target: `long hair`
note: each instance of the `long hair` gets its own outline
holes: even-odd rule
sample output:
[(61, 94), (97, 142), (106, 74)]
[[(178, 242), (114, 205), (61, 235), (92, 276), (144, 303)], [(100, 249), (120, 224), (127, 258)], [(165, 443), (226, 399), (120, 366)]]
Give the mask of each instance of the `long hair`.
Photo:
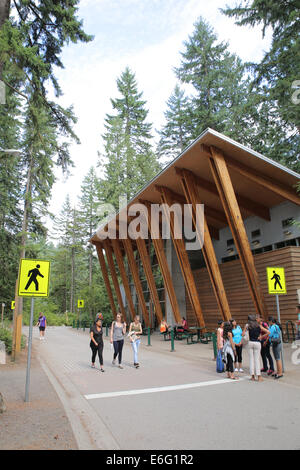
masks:
[(228, 321), (224, 323), (223, 334), (223, 339), (227, 340), (229, 338), (228, 335), (229, 332), (232, 332), (232, 325), (230, 321)]
[(255, 315), (249, 315), (248, 318), (248, 325), (249, 329), (251, 329), (259, 327), (259, 323), (257, 322), (256, 317)]

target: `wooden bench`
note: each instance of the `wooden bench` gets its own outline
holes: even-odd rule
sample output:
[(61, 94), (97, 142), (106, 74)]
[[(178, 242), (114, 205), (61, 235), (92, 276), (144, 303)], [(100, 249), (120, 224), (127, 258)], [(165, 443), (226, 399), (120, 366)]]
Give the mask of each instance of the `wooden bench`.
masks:
[(171, 339), (171, 332), (169, 331), (164, 331), (166, 332), (161, 332), (160, 335), (162, 335), (164, 337), (164, 341), (170, 341)]

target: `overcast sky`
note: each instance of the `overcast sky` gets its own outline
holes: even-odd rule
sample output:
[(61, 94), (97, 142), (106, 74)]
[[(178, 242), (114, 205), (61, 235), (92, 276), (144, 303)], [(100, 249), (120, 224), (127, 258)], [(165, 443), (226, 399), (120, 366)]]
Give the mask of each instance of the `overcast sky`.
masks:
[(67, 181), (57, 172), (58, 179), (54, 187), (49, 211), (58, 214), (68, 193), (74, 206), (76, 204), (83, 178), (88, 172), (89, 168), (97, 163), (97, 152), (102, 150), (102, 135), (105, 115), (112, 111), (110, 99), (118, 96), (116, 81), (127, 65), (135, 74), (139, 90), (142, 94), (149, 110), (148, 121), (153, 123), (153, 129), (159, 129), (164, 121), (165, 104), (175, 87), (176, 79), (173, 69), (180, 64), (180, 53), (183, 49), (183, 43), (194, 30), (194, 24), (200, 16), (210, 23), (218, 36), (218, 41), (228, 41), (230, 51), (236, 53), (245, 61), (259, 61), (265, 51), (269, 49), (270, 34), (263, 40), (260, 28), (247, 28), (234, 25), (234, 20), (228, 18), (220, 12), (218, 8), (236, 5), (236, 0), (81, 0), (78, 17), (82, 19), (85, 32), (94, 35), (94, 40), (87, 44), (72, 44), (64, 49), (62, 59), (65, 68), (56, 73), (64, 95), (60, 102), (65, 106), (73, 105), (78, 121), (74, 129), (81, 141), (81, 145), (71, 145), (71, 156), (75, 164)]

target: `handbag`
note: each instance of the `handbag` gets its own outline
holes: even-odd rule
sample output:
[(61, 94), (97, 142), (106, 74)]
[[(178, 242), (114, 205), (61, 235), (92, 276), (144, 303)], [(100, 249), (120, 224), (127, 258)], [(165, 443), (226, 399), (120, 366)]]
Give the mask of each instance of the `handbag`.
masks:
[(216, 363), (216, 371), (217, 373), (221, 373), (224, 372), (224, 364), (222, 358), (222, 350), (219, 350), (217, 354)]
[(131, 343), (133, 343), (137, 340), (137, 336), (135, 332), (132, 332), (128, 334), (128, 336), (130, 340)]
[(245, 346), (248, 344), (249, 340), (249, 334), (248, 325), (246, 325), (246, 330), (244, 335), (242, 339), (242, 345)]

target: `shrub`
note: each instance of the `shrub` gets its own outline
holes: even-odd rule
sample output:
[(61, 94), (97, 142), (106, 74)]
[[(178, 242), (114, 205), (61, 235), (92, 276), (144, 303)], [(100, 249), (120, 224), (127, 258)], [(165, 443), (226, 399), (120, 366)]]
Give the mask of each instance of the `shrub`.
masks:
[[(12, 350), (12, 331), (8, 329), (4, 328), (0, 328), (0, 341), (3, 341), (5, 344), (6, 352), (9, 354), (11, 354)], [(24, 335), (22, 335), (21, 338), (21, 348), (24, 349), (26, 345), (26, 339)]]

